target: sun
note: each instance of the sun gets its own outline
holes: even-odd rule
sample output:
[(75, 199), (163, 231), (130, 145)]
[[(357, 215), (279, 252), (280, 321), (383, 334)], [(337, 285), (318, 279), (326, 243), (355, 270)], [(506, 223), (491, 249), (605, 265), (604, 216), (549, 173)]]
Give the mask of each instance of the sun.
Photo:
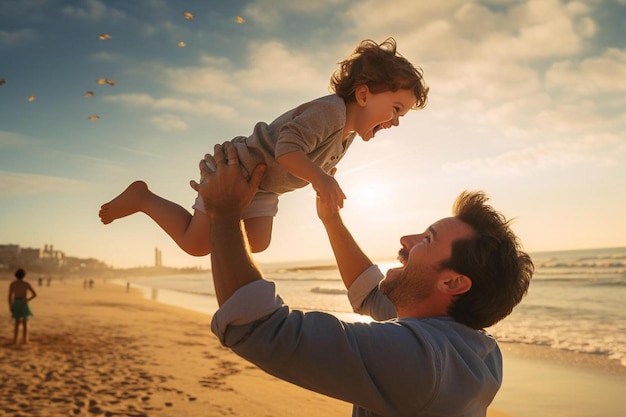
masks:
[(390, 196), (390, 190), (388, 185), (380, 181), (370, 181), (357, 184), (344, 191), (346, 191), (347, 199), (344, 205), (361, 210), (376, 210), (386, 207)]

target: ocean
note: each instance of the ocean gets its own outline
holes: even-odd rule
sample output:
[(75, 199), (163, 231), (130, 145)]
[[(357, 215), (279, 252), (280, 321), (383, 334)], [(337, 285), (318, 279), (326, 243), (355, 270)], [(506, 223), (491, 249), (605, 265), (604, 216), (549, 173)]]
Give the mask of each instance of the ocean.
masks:
[[(543, 346), (577, 353), (597, 355), (615, 361), (626, 367), (626, 270), (626, 248), (597, 249), (530, 253), (537, 269), (527, 296), (508, 318), (488, 329), (500, 342)], [(327, 311), (345, 320), (367, 320), (352, 312), (338, 272), (330, 260), (327, 264), (293, 263), (261, 265), (266, 278), (275, 281), (280, 295), (291, 308), (295, 309)], [(142, 290), (145, 296), (164, 303), (175, 305), (208, 314), (213, 313), (217, 307), (210, 273), (135, 277), (129, 280), (131, 287)], [(398, 264), (394, 261), (377, 262), (383, 271)], [(126, 281), (117, 280), (118, 284), (126, 285)]]

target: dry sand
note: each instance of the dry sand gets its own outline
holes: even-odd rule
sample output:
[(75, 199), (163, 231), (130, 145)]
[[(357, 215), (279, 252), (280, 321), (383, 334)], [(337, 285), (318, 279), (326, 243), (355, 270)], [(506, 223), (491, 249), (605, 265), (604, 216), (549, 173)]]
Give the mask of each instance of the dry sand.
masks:
[[(35, 316), (30, 323), (30, 344), (12, 346), (12, 322), (7, 307), (0, 318), (4, 324), (0, 330), (0, 415), (15, 416), (173, 416), (197, 416), (346, 417), (351, 415), (351, 405), (300, 388), (271, 377), (221, 346), (210, 330), (210, 318), (206, 315), (144, 299), (139, 292), (96, 280), (93, 289), (84, 289), (81, 282), (53, 282), (50, 287), (35, 287), (39, 296), (30, 303)], [(0, 281), (0, 296), (6, 301), (8, 281)], [(490, 409), (489, 417), (503, 417), (507, 415)]]

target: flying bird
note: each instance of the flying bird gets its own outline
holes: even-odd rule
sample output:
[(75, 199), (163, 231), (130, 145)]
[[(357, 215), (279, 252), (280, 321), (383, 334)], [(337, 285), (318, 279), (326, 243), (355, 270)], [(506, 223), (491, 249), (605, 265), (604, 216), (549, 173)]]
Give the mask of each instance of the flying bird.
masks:
[(112, 86), (116, 85), (116, 81), (106, 78), (98, 78), (96, 81), (97, 84), (102, 85), (107, 84)]

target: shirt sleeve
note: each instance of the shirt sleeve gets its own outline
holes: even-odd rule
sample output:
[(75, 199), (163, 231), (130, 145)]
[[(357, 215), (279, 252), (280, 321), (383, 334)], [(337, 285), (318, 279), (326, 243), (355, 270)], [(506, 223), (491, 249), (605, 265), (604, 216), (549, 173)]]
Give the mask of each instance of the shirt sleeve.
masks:
[(354, 312), (360, 314), (369, 316), (380, 321), (398, 317), (394, 306), (388, 298), (378, 290), (378, 285), (384, 277), (382, 273), (377, 265), (373, 265), (360, 274), (348, 290), (348, 296)]
[[(220, 327), (223, 331), (220, 336), (222, 343), (236, 353), (270, 374), (304, 388), (351, 403), (380, 415), (406, 416), (415, 414), (431, 400), (437, 389), (436, 379), (441, 367), (431, 346), (402, 323), (393, 321), (364, 323), (345, 322), (330, 314), (322, 312), (305, 312), (282, 306), (272, 313), (253, 322), (239, 325), (224, 323), (224, 315), (215, 316), (213, 322), (213, 332)], [(234, 301), (242, 303), (244, 296), (228, 299), (234, 309)], [(240, 303), (238, 309), (243, 310), (256, 307)]]
[(240, 325), (253, 322), (269, 315), (275, 311), (283, 305), (283, 301), (276, 292), (276, 288), (274, 282), (263, 280), (257, 280), (238, 289), (217, 311), (213, 316), (211, 326), (212, 330), (224, 344), (225, 332), (229, 325)]

